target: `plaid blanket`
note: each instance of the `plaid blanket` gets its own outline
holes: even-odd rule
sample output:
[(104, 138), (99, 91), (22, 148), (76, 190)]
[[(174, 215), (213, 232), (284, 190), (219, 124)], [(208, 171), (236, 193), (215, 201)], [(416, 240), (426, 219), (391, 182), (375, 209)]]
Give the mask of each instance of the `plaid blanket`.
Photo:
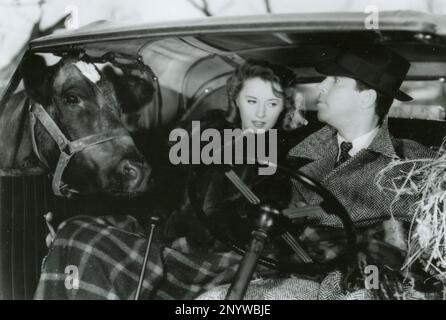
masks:
[[(133, 299), (137, 288), (147, 242), (140, 224), (131, 216), (108, 216), (98, 217), (78, 216), (59, 225), (57, 235), (43, 263), (40, 281), (35, 295), (35, 299)], [(265, 275), (271, 275), (271, 271), (258, 266), (255, 277), (262, 279), (253, 282), (247, 292), (246, 299), (406, 299), (413, 296), (415, 291), (408, 287), (399, 269), (404, 259), (404, 250), (398, 247), (398, 242), (387, 239), (389, 234), (393, 235), (397, 229), (386, 227), (386, 223), (358, 230), (359, 252), (355, 265), (342, 273), (337, 271), (311, 279), (306, 279), (301, 276), (278, 280), (276, 273), (273, 279), (265, 279)], [(156, 236), (151, 247), (140, 299), (192, 299), (198, 296), (202, 299), (221, 299), (225, 296), (228, 286), (234, 275), (241, 259), (236, 253), (224, 250), (218, 251), (204, 251), (189, 244), (185, 237), (178, 238), (167, 246)], [(324, 226), (308, 227), (299, 239), (308, 252), (314, 257), (329, 258), (337, 255), (345, 244), (340, 236), (341, 230), (337, 232)], [(372, 290), (364, 290), (365, 269), (366, 265), (376, 265), (379, 269), (379, 288)]]
[[(137, 288), (147, 242), (142, 230), (136, 219), (130, 216), (108, 216), (98, 217), (78, 216), (59, 225), (57, 235), (43, 263), (41, 276), (34, 299), (133, 299)], [(178, 239), (168, 246), (162, 243), (155, 237), (151, 247), (140, 299), (191, 299), (203, 292), (223, 283), (228, 283), (234, 275), (241, 257), (233, 252), (217, 252), (209, 253), (194, 251), (184, 238)]]

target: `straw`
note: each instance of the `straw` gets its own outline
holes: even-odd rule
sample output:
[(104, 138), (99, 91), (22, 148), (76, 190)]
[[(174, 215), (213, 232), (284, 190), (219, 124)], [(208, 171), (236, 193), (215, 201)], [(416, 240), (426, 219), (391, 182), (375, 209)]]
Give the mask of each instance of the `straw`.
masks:
[[(414, 209), (413, 216), (408, 235), (408, 255), (403, 269), (409, 269), (414, 262), (420, 262), (427, 272), (443, 282), (446, 288), (446, 142), (444, 142), (435, 158), (431, 159), (401, 160), (394, 160), (377, 175), (376, 182), (380, 189), (396, 193), (392, 206), (404, 195), (418, 196)], [(389, 179), (389, 176), (395, 176), (396, 171), (396, 178)]]

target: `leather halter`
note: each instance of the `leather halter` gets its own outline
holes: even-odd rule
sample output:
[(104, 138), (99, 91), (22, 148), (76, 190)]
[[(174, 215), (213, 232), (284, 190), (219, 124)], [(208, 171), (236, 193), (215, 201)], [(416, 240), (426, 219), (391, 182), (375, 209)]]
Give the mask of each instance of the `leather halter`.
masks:
[(90, 135), (74, 141), (69, 141), (46, 111), (41, 104), (35, 103), (31, 103), (29, 109), (32, 145), (35, 153), (40, 161), (50, 170), (48, 163), (39, 152), (35, 137), (35, 127), (37, 120), (39, 121), (57, 144), (60, 151), (59, 159), (52, 180), (52, 189), (55, 194), (59, 196), (65, 196), (63, 191), (68, 191), (76, 193), (80, 193), (78, 191), (70, 188), (62, 182), (62, 176), (70, 160), (75, 154), (79, 153), (88, 148), (99, 144), (125, 136), (128, 136), (128, 132), (123, 128), (110, 131), (105, 133)]

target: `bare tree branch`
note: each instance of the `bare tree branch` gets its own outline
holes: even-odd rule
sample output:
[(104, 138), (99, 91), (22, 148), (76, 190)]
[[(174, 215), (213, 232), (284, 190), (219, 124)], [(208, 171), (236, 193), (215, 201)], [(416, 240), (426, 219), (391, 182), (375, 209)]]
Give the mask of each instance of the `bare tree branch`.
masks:
[(208, 0), (201, 0), (201, 5), (196, 2), (197, 1), (192, 0), (188, 0), (188, 2), (194, 6), (196, 8), (202, 12), (207, 16), (209, 17), (213, 15), (212, 14), (209, 9), (209, 5), (207, 1)]
[(267, 13), (272, 13), (271, 5), (270, 0), (264, 0), (265, 5)]
[(37, 6), (35, 5), (41, 6), (46, 3), (46, 0), (40, 0), (33, 2), (23, 2), (19, 0), (14, 0), (10, 1), (5, 3), (5, 2), (0, 3), (0, 6), (7, 7), (16, 7), (33, 6)]
[(425, 0), (426, 2), (427, 7), (428, 11), (428, 12), (433, 13), (435, 12), (433, 12), (434, 10), (434, 1), (432, 0)]
[(56, 31), (56, 30), (65, 28), (65, 22), (68, 18), (71, 15), (67, 14), (61, 18), (55, 23), (51, 26), (45, 29), (40, 30), (40, 34), (37, 36), (41, 37), (42, 36), (51, 34)]

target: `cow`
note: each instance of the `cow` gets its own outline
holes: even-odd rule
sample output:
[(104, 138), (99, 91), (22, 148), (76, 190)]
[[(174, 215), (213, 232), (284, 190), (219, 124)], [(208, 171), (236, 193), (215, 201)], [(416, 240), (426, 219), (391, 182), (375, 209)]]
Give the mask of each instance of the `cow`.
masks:
[(54, 66), (47, 66), (42, 56), (27, 53), (22, 62), (20, 67), (26, 94), (19, 95), (5, 105), (0, 118), (0, 143), (2, 152), (0, 156), (0, 169), (24, 169), (37, 166), (47, 169), (53, 176), (53, 190), (55, 194), (69, 197), (75, 193), (87, 195), (99, 194), (130, 197), (140, 195), (146, 191), (151, 172), (151, 168), (136, 146), (121, 120), (121, 109), (113, 87), (104, 75), (93, 63), (82, 60), (78, 57), (64, 57)]

